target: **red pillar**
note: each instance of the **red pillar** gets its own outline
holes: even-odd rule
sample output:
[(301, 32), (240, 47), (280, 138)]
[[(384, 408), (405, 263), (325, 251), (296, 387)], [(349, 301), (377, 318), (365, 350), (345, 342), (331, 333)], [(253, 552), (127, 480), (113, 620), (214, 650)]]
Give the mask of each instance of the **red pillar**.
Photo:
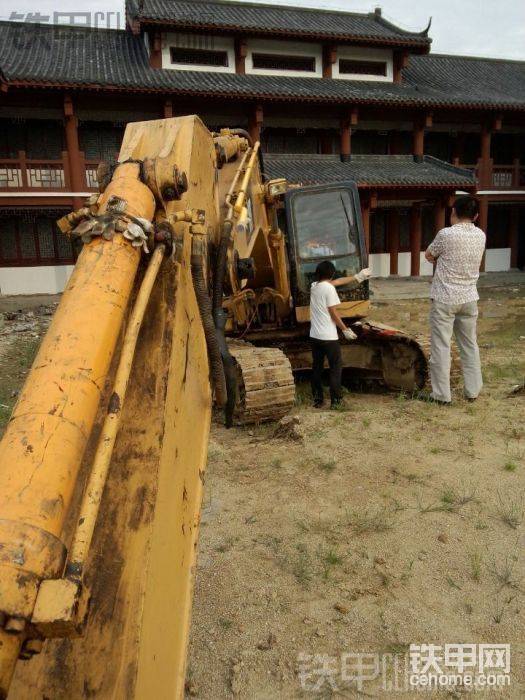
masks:
[(411, 276), (420, 276), (420, 264), (422, 241), (422, 215), (420, 203), (414, 203), (411, 208), (410, 215), (410, 229), (411, 251)]
[(422, 120), (415, 120), (413, 128), (413, 154), (415, 158), (422, 159), (424, 155), (424, 137), (425, 131), (424, 124)]
[(511, 250), (511, 262), (510, 264), (511, 268), (517, 268), (518, 264), (518, 249), (519, 227), (519, 207), (515, 204), (513, 204), (510, 213), (510, 221), (508, 243)]
[(487, 188), (491, 186), (492, 175), (491, 172), (491, 140), (492, 132), (488, 125), (483, 125), (481, 133), (480, 150), (480, 162), (479, 183), (481, 187)]
[(235, 65), (237, 74), (245, 74), (246, 72), (247, 43), (245, 39), (236, 39), (235, 44)]
[(163, 109), (163, 116), (166, 120), (173, 117), (173, 105), (171, 100), (167, 100), (164, 102)]
[(150, 57), (150, 67), (158, 69), (162, 68), (162, 43), (161, 36), (160, 32), (154, 32), (152, 39)]
[(365, 242), (366, 252), (368, 256), (370, 253), (370, 220), (371, 204), (369, 196), (364, 196), (361, 200), (361, 210)]
[(351, 155), (351, 135), (352, 133), (350, 120), (344, 119), (341, 122), (341, 145), (340, 149), (342, 158), (349, 158)]
[(434, 226), (436, 235), (441, 229), (446, 227), (446, 206), (443, 198), (439, 198), (436, 202), (434, 208)]
[(337, 47), (332, 45), (328, 45), (323, 47), (323, 78), (331, 79), (333, 75), (333, 66), (337, 60)]
[(400, 242), (400, 212), (396, 208), (388, 211), (388, 245), (390, 256), (390, 275), (398, 275), (398, 261)]
[[(86, 179), (85, 167), (83, 155), (80, 150), (78, 134), (78, 120), (74, 113), (73, 103), (70, 97), (64, 97), (65, 134), (66, 148), (68, 153), (71, 187), (74, 193), (85, 192), (87, 188)], [(76, 209), (81, 206), (81, 200), (76, 197), (75, 204)]]
[(257, 105), (254, 109), (250, 121), (249, 130), (253, 143), (260, 141), (262, 128), (264, 119), (264, 113), (262, 105)]

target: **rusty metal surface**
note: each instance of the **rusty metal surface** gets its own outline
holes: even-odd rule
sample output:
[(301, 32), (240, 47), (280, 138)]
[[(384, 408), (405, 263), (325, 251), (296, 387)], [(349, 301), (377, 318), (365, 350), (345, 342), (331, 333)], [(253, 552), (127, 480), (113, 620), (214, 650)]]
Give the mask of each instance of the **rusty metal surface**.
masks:
[[(93, 592), (85, 634), (80, 639), (48, 640), (41, 655), (18, 666), (10, 696), (16, 700), (47, 696), (56, 700), (90, 696), (104, 698), (179, 698), (183, 696), (199, 518), (211, 412), (211, 399), (207, 353), (191, 278), (191, 235), (187, 221), (174, 224), (178, 252), (176, 257), (164, 262), (150, 300), (138, 344), (127, 396), (122, 405), (122, 427), (118, 436), (87, 565), (85, 584)], [(211, 212), (211, 225), (216, 225), (216, 202), (213, 140), (198, 118), (190, 117), (173, 120), (129, 125), (120, 158), (152, 156), (160, 159), (156, 172), (159, 184), (173, 172), (174, 161), (188, 174), (188, 191), (180, 201), (169, 202), (167, 219), (175, 222), (177, 211), (200, 208)], [(70, 513), (66, 533), (74, 529), (76, 513)], [(99, 410), (95, 434), (105, 415)], [(88, 464), (93, 456), (93, 444), (85, 457)]]

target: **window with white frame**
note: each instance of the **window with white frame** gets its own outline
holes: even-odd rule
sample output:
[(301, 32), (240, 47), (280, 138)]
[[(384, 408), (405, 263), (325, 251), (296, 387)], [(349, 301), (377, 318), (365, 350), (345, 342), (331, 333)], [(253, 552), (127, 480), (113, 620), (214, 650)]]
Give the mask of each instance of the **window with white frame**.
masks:
[(342, 79), (353, 80), (379, 81), (386, 82), (393, 82), (393, 54), (391, 50), (385, 49), (381, 49), (341, 46), (338, 49), (337, 61), (334, 66), (333, 77)]
[(168, 69), (216, 72), (235, 72), (235, 59), (234, 40), (230, 37), (219, 37), (204, 35), (165, 33), (162, 38), (162, 67)]
[(322, 77), (322, 49), (321, 45), (296, 42), (256, 39), (248, 40), (246, 63), (246, 73), (266, 75), (302, 77)]

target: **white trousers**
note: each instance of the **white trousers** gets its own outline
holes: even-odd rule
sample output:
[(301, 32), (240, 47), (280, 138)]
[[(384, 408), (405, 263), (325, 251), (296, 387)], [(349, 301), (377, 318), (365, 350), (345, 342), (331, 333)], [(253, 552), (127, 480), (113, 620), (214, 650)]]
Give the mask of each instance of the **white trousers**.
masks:
[(432, 301), (430, 316), (431, 336), (431, 344), (430, 371), (432, 387), (432, 397), (438, 401), (451, 402), (450, 374), (451, 358), (451, 340), (454, 333), (461, 360), (464, 382), (464, 392), (466, 398), (477, 398), (482, 388), (483, 384), (479, 349), (477, 341), (477, 326), (478, 310), (476, 301), (463, 304), (453, 305)]

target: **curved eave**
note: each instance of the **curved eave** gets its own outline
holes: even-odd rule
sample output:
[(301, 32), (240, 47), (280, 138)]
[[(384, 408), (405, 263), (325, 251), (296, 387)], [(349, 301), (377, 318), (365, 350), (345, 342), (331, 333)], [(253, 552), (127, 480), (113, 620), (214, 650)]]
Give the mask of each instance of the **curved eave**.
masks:
[[(459, 189), (468, 190), (476, 190), (476, 185), (471, 182), (467, 183), (463, 182), (453, 183), (448, 182), (422, 183), (412, 182), (414, 183), (378, 183), (356, 180), (357, 187), (378, 190), (415, 190), (432, 190), (437, 189), (441, 190), (446, 189), (455, 190)], [(329, 180), (304, 179), (299, 182), (290, 179), (290, 184), (305, 186), (319, 184), (326, 184), (330, 182)]]
[(413, 37), (380, 37), (376, 35), (350, 34), (334, 34), (327, 32), (296, 31), (276, 28), (268, 29), (262, 28), (251, 28), (233, 25), (224, 25), (209, 23), (199, 23), (177, 22), (161, 19), (140, 17), (135, 19), (141, 29), (146, 29), (150, 27), (163, 27), (179, 31), (195, 32), (196, 31), (208, 33), (213, 32), (220, 32), (224, 34), (259, 36), (322, 41), (345, 42), (378, 46), (420, 49), (423, 53), (428, 53), (432, 40), (421, 36)]
[(67, 89), (129, 93), (137, 92), (170, 95), (180, 95), (186, 97), (202, 97), (208, 99), (225, 99), (285, 103), (306, 103), (328, 104), (387, 106), (405, 108), (447, 108), (445, 109), (516, 111), (521, 112), (525, 111), (525, 104), (515, 104), (491, 102), (473, 102), (451, 101), (430, 98), (414, 99), (403, 99), (400, 95), (399, 99), (391, 99), (378, 97), (340, 96), (329, 97), (320, 95), (283, 95), (255, 91), (237, 92), (186, 89), (174, 86), (103, 84), (85, 82), (37, 80), (21, 80), (13, 79), (1, 84), (4, 91), (9, 88), (56, 89)]

